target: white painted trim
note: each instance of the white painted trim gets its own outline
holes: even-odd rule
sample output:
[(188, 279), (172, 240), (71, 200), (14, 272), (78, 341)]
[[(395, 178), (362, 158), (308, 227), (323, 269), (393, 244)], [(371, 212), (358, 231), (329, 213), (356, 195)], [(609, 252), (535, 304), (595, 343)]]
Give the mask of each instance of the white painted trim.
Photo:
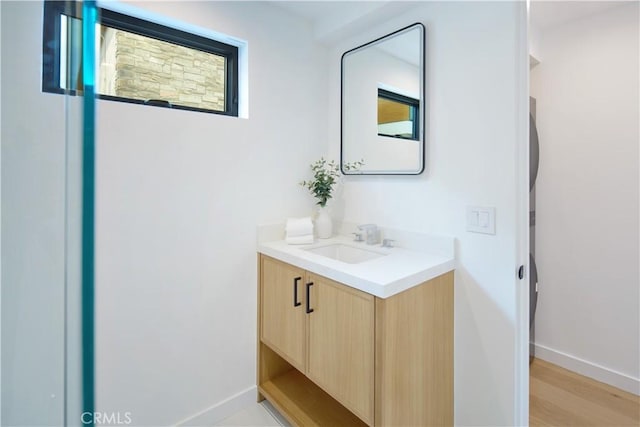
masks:
[(176, 427), (191, 426), (212, 426), (243, 409), (257, 402), (257, 387), (253, 386), (215, 404), (210, 407), (175, 424)]
[(98, 0), (96, 5), (100, 8), (105, 9), (151, 22), (204, 37), (241, 48), (247, 44), (246, 41), (229, 35), (182, 21), (154, 12), (126, 3), (120, 0)]
[(513, 425), (518, 426), (528, 426), (529, 422), (529, 265), (530, 246), (529, 241), (529, 103), (529, 47), (528, 36), (529, 24), (528, 20), (529, 2), (518, 2), (515, 17), (517, 37), (515, 70), (516, 74), (516, 107), (515, 166), (516, 187), (515, 191), (516, 207), (516, 251), (518, 264), (525, 266), (524, 279), (518, 279), (518, 266), (514, 266), (515, 300), (515, 311), (514, 386), (514, 414)]
[(540, 344), (534, 344), (535, 348), (535, 357), (557, 365), (561, 367), (631, 393), (640, 396), (640, 378), (635, 378), (589, 361), (584, 360), (572, 355), (550, 348)]

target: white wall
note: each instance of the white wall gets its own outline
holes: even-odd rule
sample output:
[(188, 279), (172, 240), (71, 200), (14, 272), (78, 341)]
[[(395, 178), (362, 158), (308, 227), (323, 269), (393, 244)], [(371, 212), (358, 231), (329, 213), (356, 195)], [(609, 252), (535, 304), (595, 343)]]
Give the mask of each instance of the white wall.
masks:
[[(528, 36), (529, 40), (529, 54), (538, 61), (541, 61), (540, 42), (541, 32), (538, 24), (534, 22), (533, 23), (530, 18)], [(531, 7), (536, 7), (538, 3), (534, 3)]]
[(633, 3), (540, 31), (541, 62), (531, 73), (531, 93), (537, 100), (537, 118), (540, 141), (540, 166), (537, 184), (537, 259), (540, 289), (536, 322), (536, 340), (539, 356), (639, 394), (640, 378), (639, 206), (639, 19), (638, 2)]
[(62, 425), (64, 412), (65, 248), (65, 110), (64, 97), (41, 93), (42, 21), (42, 3), (1, 1), (2, 14), (2, 114), (1, 118), (2, 182), (2, 403), (2, 425)]
[[(297, 183), (310, 175), (309, 164), (326, 151), (325, 51), (313, 42), (311, 26), (275, 7), (263, 2), (140, 2), (134, 6), (248, 41), (249, 49), (249, 119), (245, 119), (103, 101), (98, 103), (97, 156), (97, 351), (97, 409), (109, 412), (130, 412), (135, 425), (164, 425), (177, 423), (248, 389), (249, 400), (254, 400), (256, 347), (256, 225), (294, 215), (310, 215), (314, 200)], [(214, 410), (206, 422), (213, 424), (218, 413)]]
[[(522, 92), (517, 70), (524, 46), (518, 43), (522, 4), (507, 2), (433, 2), (416, 7), (409, 13), (388, 19), (382, 24), (343, 42), (330, 52), (330, 118), (330, 152), (338, 157), (340, 136), (340, 54), (348, 49), (417, 21), (425, 24), (427, 33), (427, 124), (426, 173), (410, 177), (350, 177), (345, 185), (342, 207), (336, 206), (334, 211), (342, 212), (345, 220), (358, 223), (373, 222), (389, 227), (456, 236), (458, 261), (455, 278), (455, 419), (456, 425), (514, 425), (516, 421), (515, 369), (516, 327), (516, 207), (516, 159), (518, 138), (518, 111), (527, 105), (527, 94)], [(497, 232), (495, 236), (465, 232), (465, 208), (469, 205), (492, 206), (496, 208)]]

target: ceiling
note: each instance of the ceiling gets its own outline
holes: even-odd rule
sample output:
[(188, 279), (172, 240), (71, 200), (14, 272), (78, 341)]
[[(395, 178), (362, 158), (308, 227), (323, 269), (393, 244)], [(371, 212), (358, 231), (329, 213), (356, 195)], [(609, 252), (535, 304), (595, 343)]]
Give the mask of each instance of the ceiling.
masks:
[[(377, 22), (382, 22), (395, 14), (402, 13), (419, 6), (429, 0), (417, 1), (405, 1), (329, 0), (325, 1), (317, 0), (302, 0), (298, 1), (282, 0), (271, 0), (270, 3), (285, 10), (301, 19), (307, 20), (313, 27), (316, 40), (321, 42), (330, 43), (355, 34)], [(542, 29), (562, 24), (602, 12), (606, 10), (626, 4), (635, 0), (618, 1), (571, 0), (531, 0), (530, 15), (530, 24), (538, 29)]]
[(360, 8), (364, 10), (369, 2), (335, 1), (272, 1), (272, 3), (293, 13), (315, 24), (315, 23), (340, 14), (351, 10), (356, 11)]
[(398, 15), (421, 5), (421, 1), (338, 1), (302, 1), (272, 0), (270, 3), (285, 10), (301, 19), (307, 20), (312, 26), (316, 40), (329, 44), (354, 35), (387, 20), (391, 16)]
[(544, 0), (532, 0), (530, 8), (530, 22), (536, 29), (542, 29), (567, 23), (574, 20), (584, 18), (590, 15), (601, 13), (606, 10), (629, 3), (629, 1), (592, 1), (588, 0), (578, 1)]

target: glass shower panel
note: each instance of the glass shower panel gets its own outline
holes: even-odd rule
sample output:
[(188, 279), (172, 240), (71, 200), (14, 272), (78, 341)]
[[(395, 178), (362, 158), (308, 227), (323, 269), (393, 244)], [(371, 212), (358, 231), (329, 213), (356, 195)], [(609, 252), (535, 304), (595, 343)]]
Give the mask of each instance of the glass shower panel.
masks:
[[(1, 208), (0, 248), (1, 306), (1, 425), (30, 426), (71, 426), (92, 425), (93, 421), (82, 414), (93, 409), (93, 335), (93, 249), (92, 245), (93, 163), (83, 158), (84, 152), (93, 157), (93, 119), (94, 98), (91, 90), (85, 90), (86, 97), (45, 93), (40, 88), (43, 53), (43, 2), (1, 1), (0, 5), (1, 85), (0, 100), (1, 139), (0, 166)], [(96, 11), (93, 2), (66, 2), (67, 10), (78, 7)], [(83, 78), (87, 84), (87, 75), (93, 75), (94, 62), (83, 61)], [(78, 67), (68, 59), (60, 68)], [(71, 48), (77, 40), (65, 40), (65, 48)]]

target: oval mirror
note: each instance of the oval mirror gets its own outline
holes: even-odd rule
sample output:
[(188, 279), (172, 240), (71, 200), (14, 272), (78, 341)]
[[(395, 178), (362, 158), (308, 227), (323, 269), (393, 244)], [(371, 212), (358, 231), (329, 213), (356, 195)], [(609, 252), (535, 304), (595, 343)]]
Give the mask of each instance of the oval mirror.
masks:
[[(422, 173), (424, 169), (425, 104), (424, 87), (425, 63), (424, 59), (425, 27), (417, 23), (346, 52), (342, 55), (341, 68), (341, 163), (343, 174), (391, 174), (414, 175)], [(364, 165), (357, 170), (349, 170), (344, 166), (357, 161), (364, 161)]]

